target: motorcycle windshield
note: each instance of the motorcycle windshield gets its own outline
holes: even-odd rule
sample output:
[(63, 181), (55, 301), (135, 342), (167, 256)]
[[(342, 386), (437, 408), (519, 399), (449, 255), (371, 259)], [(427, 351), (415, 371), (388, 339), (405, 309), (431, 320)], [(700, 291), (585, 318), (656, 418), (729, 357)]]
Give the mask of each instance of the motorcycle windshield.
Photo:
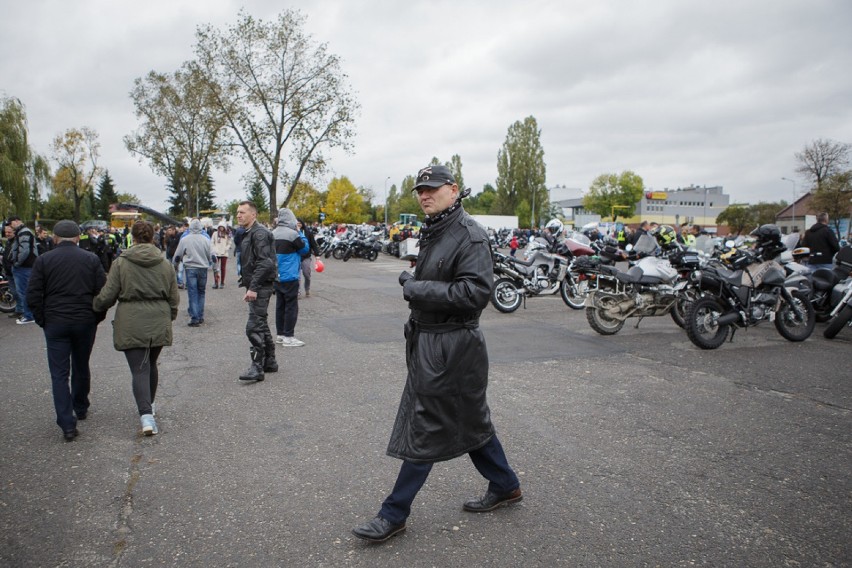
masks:
[(638, 253), (645, 254), (650, 254), (654, 253), (657, 247), (657, 243), (654, 238), (647, 234), (643, 234), (637, 241), (634, 246), (634, 251)]
[(707, 235), (700, 235), (695, 239), (694, 248), (698, 251), (710, 255), (714, 252), (715, 244), (713, 239)]

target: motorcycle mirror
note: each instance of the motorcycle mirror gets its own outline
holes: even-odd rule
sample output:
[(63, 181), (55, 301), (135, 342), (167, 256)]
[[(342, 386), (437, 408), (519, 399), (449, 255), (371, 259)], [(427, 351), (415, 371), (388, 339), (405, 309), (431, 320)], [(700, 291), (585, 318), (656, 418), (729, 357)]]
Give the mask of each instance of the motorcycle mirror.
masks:
[(631, 252), (633, 249), (634, 248), (632, 244), (628, 244), (625, 248), (625, 249), (627, 252)]

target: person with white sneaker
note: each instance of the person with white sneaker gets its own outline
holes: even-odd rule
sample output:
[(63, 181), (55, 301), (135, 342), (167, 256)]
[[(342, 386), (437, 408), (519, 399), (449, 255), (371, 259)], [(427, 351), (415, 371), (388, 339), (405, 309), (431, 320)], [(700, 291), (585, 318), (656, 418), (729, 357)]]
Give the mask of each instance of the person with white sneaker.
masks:
[(292, 211), (286, 208), (279, 209), (277, 225), (273, 232), (277, 264), (277, 270), (278, 280), (274, 286), (276, 297), (276, 311), (275, 315), (276, 333), (276, 343), (286, 347), (302, 347), (305, 343), (293, 337), (298, 315), (299, 276), (301, 269), (302, 255), (310, 252), (307, 240), (302, 238), (297, 229), (297, 220)]
[(154, 401), (158, 385), (157, 361), (163, 347), (172, 345), (172, 323), (178, 315), (179, 295), (174, 269), (153, 243), (154, 230), (152, 224), (146, 221), (136, 221), (131, 231), (133, 245), (120, 255), (112, 266), (105, 285), (93, 302), (94, 311), (105, 312), (118, 301), (113, 322), (113, 340), (115, 349), (124, 352), (131, 371), (133, 392), (140, 418), (143, 434), (147, 436), (158, 434), (158, 429), (154, 416)]

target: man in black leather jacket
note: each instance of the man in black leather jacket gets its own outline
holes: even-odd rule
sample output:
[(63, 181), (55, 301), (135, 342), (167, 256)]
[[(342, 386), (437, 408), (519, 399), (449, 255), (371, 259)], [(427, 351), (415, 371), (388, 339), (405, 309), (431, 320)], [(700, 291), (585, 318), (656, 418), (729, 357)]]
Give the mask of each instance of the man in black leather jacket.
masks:
[(237, 210), (237, 221), (245, 230), (240, 246), (240, 286), (247, 289), (243, 300), (249, 304), (249, 314), (246, 326), (246, 334), (250, 343), (251, 365), (238, 379), (246, 381), (264, 381), (264, 372), (276, 372), (278, 367), (275, 357), (275, 343), (268, 324), (268, 308), (277, 272), (276, 258), (273, 233), (257, 221), (257, 207), (250, 201), (242, 201)]
[(410, 317), (405, 327), (407, 378), (387, 452), (403, 461), (396, 484), (375, 518), (352, 530), (356, 537), (373, 542), (382, 542), (405, 529), (405, 522), (416, 494), (425, 482), (434, 463), (468, 454), (477, 470), (490, 482), (484, 497), (463, 503), (464, 511), (485, 512), (522, 499), (518, 478), (508, 463), (491, 421), (487, 402), (488, 360), (484, 338), (478, 324), (481, 310), (488, 305), (493, 281), (493, 267), (487, 232), (462, 209), (461, 200), (470, 190), (461, 193), (448, 167), (432, 166), (419, 171), (414, 189), (426, 219), (420, 233), (420, 249), (415, 276), (405, 270), (400, 276), (404, 299), (409, 302)]

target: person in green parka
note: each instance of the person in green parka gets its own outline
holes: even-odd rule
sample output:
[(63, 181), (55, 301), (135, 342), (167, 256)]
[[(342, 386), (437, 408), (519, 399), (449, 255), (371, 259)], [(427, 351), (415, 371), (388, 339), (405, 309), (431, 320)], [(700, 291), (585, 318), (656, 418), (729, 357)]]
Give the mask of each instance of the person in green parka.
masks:
[(124, 351), (132, 376), (132, 385), (144, 435), (158, 434), (158, 430), (154, 416), (154, 403), (158, 382), (157, 360), (163, 347), (172, 345), (172, 323), (178, 314), (179, 296), (174, 270), (153, 242), (154, 230), (152, 224), (146, 221), (138, 221), (132, 227), (131, 234), (133, 245), (117, 258), (111, 268), (105, 285), (93, 302), (94, 310), (104, 312), (118, 301), (113, 322), (113, 338), (115, 350)]

